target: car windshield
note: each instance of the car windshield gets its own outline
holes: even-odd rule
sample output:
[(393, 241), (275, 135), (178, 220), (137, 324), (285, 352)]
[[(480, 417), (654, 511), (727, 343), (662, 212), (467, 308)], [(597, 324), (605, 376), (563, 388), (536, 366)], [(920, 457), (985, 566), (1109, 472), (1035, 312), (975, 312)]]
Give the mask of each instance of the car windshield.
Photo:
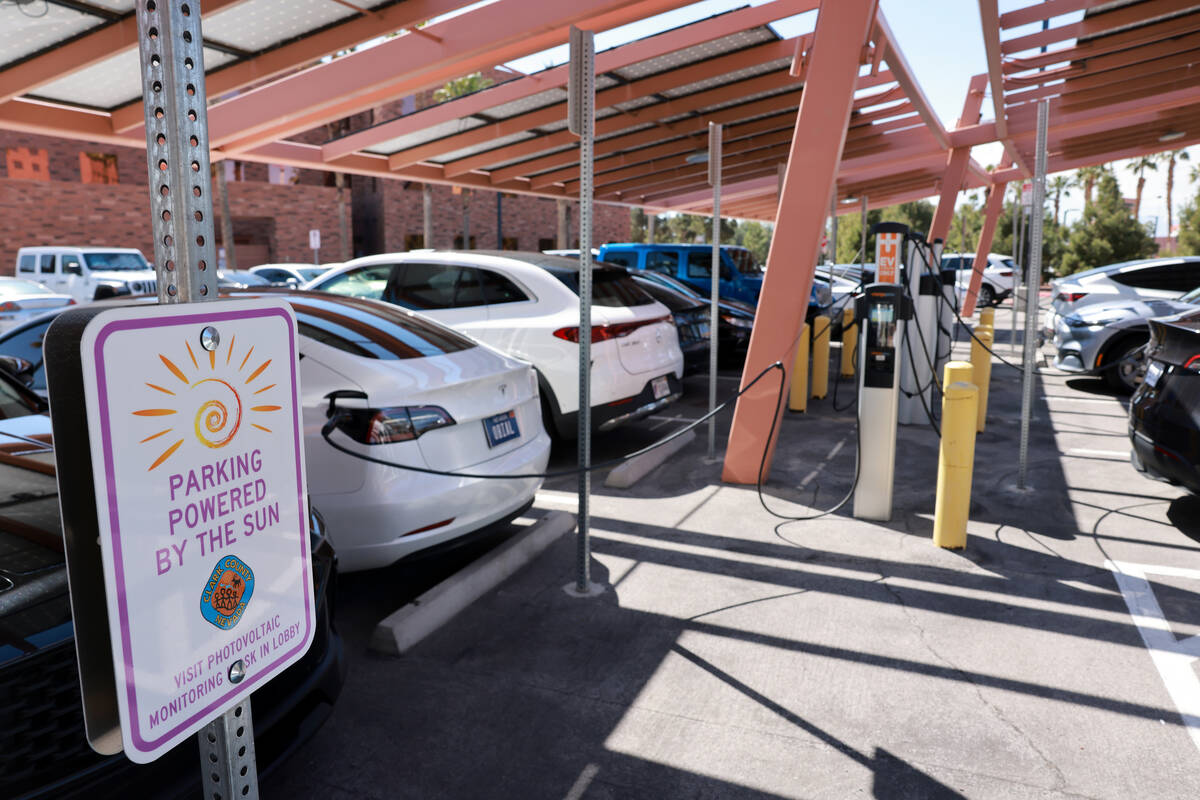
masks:
[(0, 419), (9, 419), (31, 415), (40, 412), (34, 400), (20, 392), (15, 386), (12, 378), (6, 373), (0, 377)]
[(320, 276), (326, 272), (326, 269), (322, 268), (302, 268), (296, 270), (306, 281), (310, 281)]
[(383, 360), (393, 360), (428, 357), (463, 351), (476, 346), (476, 342), (446, 327), (420, 316), (386, 304), (331, 297), (327, 299), (314, 295), (288, 296), (296, 313), (300, 333), (306, 337), (361, 357)]
[(140, 252), (93, 252), (84, 254), (84, 259), (89, 269), (93, 270), (114, 271), (128, 271), (149, 270), (150, 266)]
[(1187, 293), (1180, 298), (1180, 302), (1200, 305), (1200, 287), (1199, 287)]
[(0, 282), (0, 296), (22, 296), (44, 294), (52, 294), (51, 290), (34, 281), (30, 281), (17, 279), (7, 279)]

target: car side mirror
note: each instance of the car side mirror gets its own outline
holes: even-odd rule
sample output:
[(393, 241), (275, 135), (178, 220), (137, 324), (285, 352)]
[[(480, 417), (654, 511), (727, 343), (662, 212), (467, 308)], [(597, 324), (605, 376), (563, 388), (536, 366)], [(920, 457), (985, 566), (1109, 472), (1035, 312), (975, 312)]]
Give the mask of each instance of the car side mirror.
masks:
[(16, 356), (0, 355), (0, 368), (15, 378), (28, 388), (33, 386), (36, 368), (32, 361)]
[(82, 268), (80, 264), (76, 263), (68, 264), (63, 266), (63, 272), (69, 274), (78, 275), (82, 275)]

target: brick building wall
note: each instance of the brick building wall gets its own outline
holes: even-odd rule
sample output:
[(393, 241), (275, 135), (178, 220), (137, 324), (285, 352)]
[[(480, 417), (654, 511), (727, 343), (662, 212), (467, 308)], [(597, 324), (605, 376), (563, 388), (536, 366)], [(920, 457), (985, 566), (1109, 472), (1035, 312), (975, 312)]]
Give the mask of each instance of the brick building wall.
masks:
[[(556, 247), (557, 227), (556, 201), (524, 195), (501, 195), (501, 234), (508, 243), (508, 249), (536, 250)], [(406, 250), (406, 243), (424, 232), (423, 185), (417, 182), (383, 181), (382, 188), (383, 247), (385, 251)], [(455, 248), (463, 233), (464, 194), (454, 194), (451, 186), (433, 186), (433, 243), (425, 245), (443, 249)], [(497, 192), (474, 190), (469, 193), (469, 231), (477, 249), (497, 249)], [(593, 240), (595, 247), (606, 242), (628, 241), (631, 227), (629, 208), (596, 204)], [(578, 244), (578, 204), (572, 202), (569, 219), (570, 247)]]

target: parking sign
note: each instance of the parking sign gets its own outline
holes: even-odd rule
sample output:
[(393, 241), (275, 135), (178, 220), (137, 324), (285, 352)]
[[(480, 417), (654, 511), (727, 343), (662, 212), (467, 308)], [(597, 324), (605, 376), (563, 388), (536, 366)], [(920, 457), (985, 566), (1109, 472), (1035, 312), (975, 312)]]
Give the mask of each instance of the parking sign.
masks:
[(125, 307), (102, 311), (85, 323), (79, 345), (116, 692), (124, 751), (133, 762), (150, 762), (241, 700), (303, 655), (314, 637), (315, 621), (297, 371), (296, 320), (287, 303), (255, 299), (204, 304)]

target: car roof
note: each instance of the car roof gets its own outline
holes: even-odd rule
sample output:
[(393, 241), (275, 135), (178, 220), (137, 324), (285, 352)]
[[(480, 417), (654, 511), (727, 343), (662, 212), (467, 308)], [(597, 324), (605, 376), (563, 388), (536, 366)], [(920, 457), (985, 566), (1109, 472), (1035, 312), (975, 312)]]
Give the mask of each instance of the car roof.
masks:
[[(618, 248), (625, 249), (696, 249), (711, 250), (712, 244), (696, 243), (609, 243), (601, 246), (601, 250), (607, 248), (614, 249)], [(721, 250), (749, 250), (741, 245), (721, 244)]]
[[(547, 273), (562, 275), (578, 273), (579, 263), (576, 258), (551, 255), (533, 251), (479, 250), (460, 251), (452, 250), (421, 250), (370, 256), (343, 263), (341, 268), (332, 270), (316, 280), (321, 280), (352, 268), (383, 263), (401, 263), (416, 262), (470, 265), (510, 271), (514, 274), (525, 276), (538, 276)], [(594, 270), (625, 270), (615, 266), (595, 261)]]
[(1138, 268), (1178, 263), (1200, 264), (1200, 257), (1180, 256), (1173, 256), (1169, 257), (1160, 257), (1148, 259), (1139, 259), (1119, 262), (1079, 272), (1064, 276), (1063, 281), (1073, 281), (1092, 276), (1107, 274), (1127, 268), (1136, 267)]
[(114, 252), (143, 253), (139, 248), (65, 245), (43, 245), (41, 246), (28, 246), (19, 248), (19, 252), (36, 252), (70, 250), (79, 251), (84, 253), (97, 252)]

